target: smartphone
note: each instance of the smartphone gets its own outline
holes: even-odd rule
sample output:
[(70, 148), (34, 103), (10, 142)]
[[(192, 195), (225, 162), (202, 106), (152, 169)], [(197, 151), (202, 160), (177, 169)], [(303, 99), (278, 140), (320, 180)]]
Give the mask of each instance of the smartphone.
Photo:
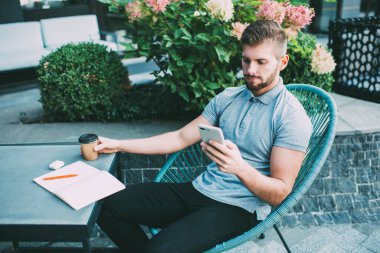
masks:
[(203, 142), (207, 142), (210, 140), (214, 140), (222, 144), (222, 145), (226, 145), (225, 142), (222, 130), (218, 127), (211, 126), (207, 125), (200, 124), (198, 126), (201, 136)]

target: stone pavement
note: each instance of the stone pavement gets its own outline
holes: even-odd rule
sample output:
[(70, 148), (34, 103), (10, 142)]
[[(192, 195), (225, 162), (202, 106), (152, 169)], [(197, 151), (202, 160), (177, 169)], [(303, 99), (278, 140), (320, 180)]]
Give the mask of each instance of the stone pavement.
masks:
[[(293, 253), (376, 253), (380, 252), (380, 223), (346, 224), (302, 227), (286, 227), (280, 228), (283, 235), (286, 239), (290, 248)], [(274, 229), (272, 228), (265, 233), (265, 239), (253, 239), (234, 249), (227, 251), (229, 253), (287, 253)], [(99, 233), (99, 236), (91, 238), (91, 244), (95, 252), (108, 252), (115, 252), (115, 246), (103, 233)], [(70, 247), (81, 248), (81, 243), (21, 243), (22, 246), (27, 247)], [(0, 253), (12, 253), (12, 244), (9, 242), (0, 243)], [(24, 250), (21, 252), (38, 252)], [(71, 252), (74, 250), (68, 250), (62, 252)], [(54, 252), (52, 250), (43, 252)]]
[[(331, 225), (289, 228), (289, 227), (280, 228), (283, 235), (288, 243), (290, 248), (293, 253), (346, 253), (350, 252), (361, 253), (380, 252), (380, 223), (375, 224), (347, 224)], [(262, 240), (260, 239), (254, 239), (232, 250), (228, 251), (228, 253), (254, 253), (258, 252), (263, 253), (286, 253), (286, 251), (275, 231), (272, 227), (266, 234), (266, 238)]]
[[(132, 138), (149, 136), (176, 129), (182, 126), (187, 122), (167, 121), (143, 121), (131, 123), (63, 123), (41, 124), (24, 124), (28, 122), (34, 121), (43, 115), (42, 105), (38, 102), (39, 92), (38, 87), (18, 92), (0, 95), (0, 145), (32, 143), (75, 142), (80, 134), (88, 132), (95, 132), (101, 135), (116, 138)], [(336, 253), (345, 252), (367, 253), (380, 252), (380, 223), (345, 224), (303, 227), (282, 227), (281, 231), (288, 242), (292, 252), (298, 252), (302, 253), (313, 252), (325, 253), (332, 252)], [(338, 107), (339, 116), (337, 134), (342, 135), (357, 133), (380, 132), (380, 104), (354, 99), (332, 93)], [(265, 240), (254, 239), (228, 252), (233, 253), (267, 252), (271, 253), (286, 252), (274, 230), (274, 228), (267, 231)], [(113, 248), (114, 246), (104, 234), (100, 233), (100, 235), (93, 238), (91, 243), (95, 247), (104, 247)], [(79, 247), (79, 244), (71, 243), (23, 243), (22, 245), (70, 246)], [(0, 252), (11, 252), (11, 242), (0, 242)]]

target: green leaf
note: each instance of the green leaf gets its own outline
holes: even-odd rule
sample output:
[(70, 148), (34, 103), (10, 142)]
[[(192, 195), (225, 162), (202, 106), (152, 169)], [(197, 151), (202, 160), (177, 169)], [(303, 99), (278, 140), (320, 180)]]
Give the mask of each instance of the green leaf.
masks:
[(139, 52), (141, 56), (149, 57), (149, 52), (147, 51), (140, 50)]
[(208, 37), (208, 34), (204, 33), (200, 33), (196, 35), (195, 39), (208, 42), (210, 41)]
[(183, 30), (179, 29), (174, 33), (174, 37), (177, 39), (181, 37), (182, 35), (182, 31)]
[(188, 73), (192, 73), (191, 72), (194, 67), (194, 64), (190, 62), (183, 62), (183, 65), (188, 69)]
[(141, 49), (146, 50), (150, 50), (150, 48), (151, 48), (149, 43), (145, 43), (141, 45)]
[(190, 56), (185, 59), (189, 62), (195, 63), (199, 63), (202, 62), (202, 58), (196, 55), (192, 54)]
[(189, 41), (191, 40), (191, 37), (183, 36), (182, 35), (181, 39)]
[(210, 82), (207, 87), (213, 90), (220, 88), (220, 85), (219, 84), (214, 82)]
[(125, 51), (135, 51), (136, 49), (136, 47), (131, 43), (122, 42), (120, 43), (125, 49)]
[(195, 98), (200, 98), (202, 95), (202, 91), (194, 90), (195, 96)]
[(181, 90), (180, 89), (179, 94), (186, 102), (189, 102), (189, 95), (187, 91), (185, 90)]
[(120, 10), (115, 6), (109, 6), (108, 10), (109, 8), (109, 12), (113, 12), (116, 13)]
[(124, 58), (126, 59), (130, 58), (139, 57), (140, 55), (138, 51), (127, 51), (126, 53), (125, 51)]
[(223, 40), (222, 39), (221, 37), (216, 35), (212, 35), (211, 37), (210, 35), (210, 40), (215, 43), (215, 42), (219, 42)]
[(195, 42), (194, 47), (202, 51), (205, 51), (206, 50), (206, 46), (204, 44), (196, 43)]
[(186, 30), (188, 29), (183, 28), (179, 29), (184, 33), (184, 35), (191, 38), (192, 37), (190, 32), (188, 31)]
[(172, 41), (168, 41), (165, 46), (167, 48), (173, 45), (173, 42)]
[(215, 46), (215, 50), (218, 56), (219, 61), (223, 62), (224, 60), (227, 63), (229, 63), (229, 53), (225, 51), (223, 47), (219, 46)]
[(171, 39), (168, 35), (164, 34), (166, 35), (163, 35), (163, 39), (166, 40), (170, 41)]
[(262, 4), (262, 1), (249, 1), (248, 3), (252, 6), (258, 6)]
[(176, 61), (178, 61), (182, 58), (177, 54), (175, 53), (177, 52), (172, 51), (168, 53), (170, 54), (170, 56)]

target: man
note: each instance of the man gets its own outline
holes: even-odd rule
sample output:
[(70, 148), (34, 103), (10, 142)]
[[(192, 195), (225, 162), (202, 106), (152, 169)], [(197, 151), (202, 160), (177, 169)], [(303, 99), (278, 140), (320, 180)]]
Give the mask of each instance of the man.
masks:
[[(246, 86), (228, 88), (211, 100), (200, 116), (179, 130), (144, 139), (124, 140), (114, 140), (100, 137), (101, 144), (95, 147), (97, 151), (106, 153), (119, 151), (144, 154), (166, 154), (175, 152), (200, 141), (200, 135), (197, 126), (203, 124), (220, 126), (227, 140), (226, 147), (214, 141), (207, 143), (201, 143), (202, 149), (213, 162), (202, 174), (191, 183), (174, 184), (162, 183), (149, 183), (132, 185), (106, 199), (98, 221), (99, 225), (124, 252), (163, 252), (167, 253), (180, 252), (201, 252), (210, 248), (217, 244), (237, 236), (250, 229), (269, 214), (271, 207), (280, 204), (291, 191), (302, 162), (312, 130), (311, 123), (302, 106), (294, 96), (287, 91), (279, 74), (287, 65), (289, 58), (286, 54), (286, 36), (278, 24), (272, 21), (261, 20), (253, 23), (244, 32), (241, 40), (242, 46), (242, 65)], [(156, 236), (149, 240), (138, 224), (163, 228)]]

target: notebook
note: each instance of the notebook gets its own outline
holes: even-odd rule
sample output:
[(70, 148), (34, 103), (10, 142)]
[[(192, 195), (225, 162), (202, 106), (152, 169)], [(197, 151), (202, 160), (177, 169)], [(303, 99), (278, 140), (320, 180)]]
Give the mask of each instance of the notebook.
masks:
[(104, 198), (125, 188), (125, 185), (108, 172), (100, 170), (81, 161), (77, 161), (62, 168), (48, 173), (34, 179), (32, 180), (61, 199), (74, 209), (78, 210), (96, 201)]

